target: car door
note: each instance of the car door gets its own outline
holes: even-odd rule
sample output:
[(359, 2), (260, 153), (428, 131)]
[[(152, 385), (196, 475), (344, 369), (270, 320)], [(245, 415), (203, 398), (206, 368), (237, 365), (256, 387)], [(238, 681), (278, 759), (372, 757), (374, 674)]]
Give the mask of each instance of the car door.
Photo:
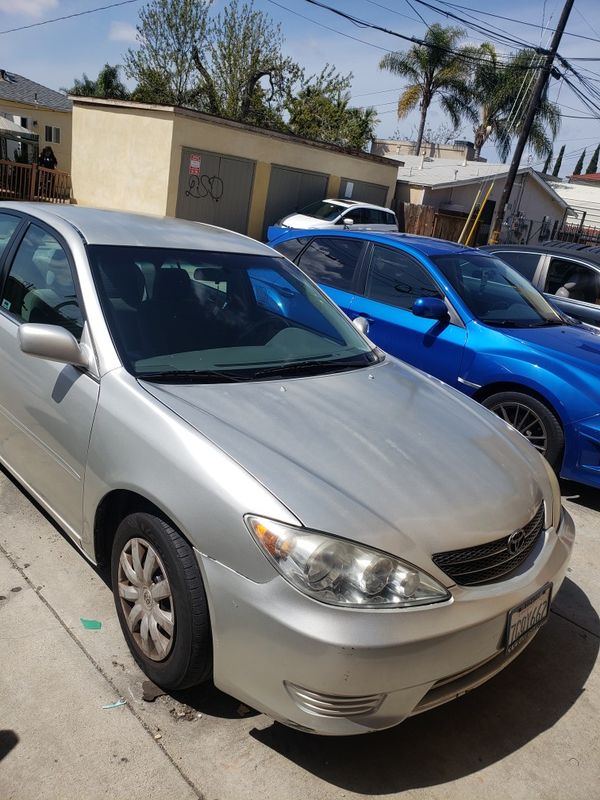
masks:
[(444, 294), (423, 264), (403, 250), (374, 243), (368, 256), (363, 296), (357, 296), (352, 308), (352, 314), (366, 317), (369, 322), (369, 338), (386, 351), (440, 378), (450, 384), (456, 385), (467, 337), (466, 328), (454, 311), (451, 315), (451, 320), (441, 321), (415, 316), (410, 309), (418, 297), (437, 297), (444, 300)]
[(576, 259), (560, 256), (549, 255), (547, 269), (543, 278), (543, 289), (549, 300), (559, 307), (561, 311), (582, 321), (600, 327), (600, 268)]
[(362, 239), (351, 237), (318, 236), (313, 239), (300, 255), (296, 257), (296, 264), (323, 288), (334, 301), (345, 313), (350, 314), (355, 295), (356, 284), (366, 247), (366, 243)]
[(85, 323), (83, 307), (74, 276), (72, 257), (64, 241), (49, 228), (39, 222), (30, 222), (21, 234), (20, 241), (13, 244), (0, 281), (0, 445), (0, 456), (9, 468), (59, 517), (71, 534), (77, 536), (81, 533), (83, 484), (88, 444), (99, 393), (99, 383), (96, 378), (79, 368), (27, 355), (21, 351), (18, 340), (19, 326), (26, 322), (64, 326), (80, 341)]

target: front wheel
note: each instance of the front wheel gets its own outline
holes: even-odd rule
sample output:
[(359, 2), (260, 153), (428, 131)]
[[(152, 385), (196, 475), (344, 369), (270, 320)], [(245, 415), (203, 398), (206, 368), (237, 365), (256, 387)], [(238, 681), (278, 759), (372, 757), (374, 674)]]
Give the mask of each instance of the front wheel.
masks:
[(125, 517), (117, 529), (112, 550), (111, 573), (114, 598), (120, 624), (129, 647), (137, 663), (152, 681), (167, 691), (182, 689), (200, 683), (210, 676), (212, 664), (212, 644), (206, 597), (201, 576), (193, 550), (180, 534), (164, 520), (151, 514), (139, 512)]
[(527, 394), (518, 392), (500, 392), (483, 400), (482, 404), (507, 422), (524, 436), (547, 460), (557, 473), (560, 469), (564, 444), (564, 435), (560, 422), (554, 413), (539, 400)]

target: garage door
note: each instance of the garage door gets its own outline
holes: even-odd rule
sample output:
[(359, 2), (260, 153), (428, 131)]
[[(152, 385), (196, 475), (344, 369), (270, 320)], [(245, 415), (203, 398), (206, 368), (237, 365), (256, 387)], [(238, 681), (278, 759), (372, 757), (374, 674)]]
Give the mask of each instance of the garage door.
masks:
[(340, 198), (371, 203), (385, 207), (388, 190), (388, 186), (361, 181), (356, 181), (349, 178), (342, 178), (340, 188)]
[(176, 214), (180, 218), (209, 223), (243, 233), (247, 232), (248, 217), (255, 165), (254, 161), (184, 147), (182, 154)]
[(326, 195), (328, 176), (322, 173), (305, 171), (272, 165), (267, 201), (265, 211), (265, 219), (264, 234), (268, 227), (282, 217), (300, 209), (312, 202), (323, 199)]

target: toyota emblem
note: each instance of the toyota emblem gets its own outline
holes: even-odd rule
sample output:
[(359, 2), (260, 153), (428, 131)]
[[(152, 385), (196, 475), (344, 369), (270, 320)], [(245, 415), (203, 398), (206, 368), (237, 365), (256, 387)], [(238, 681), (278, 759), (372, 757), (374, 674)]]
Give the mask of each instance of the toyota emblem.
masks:
[(515, 555), (521, 551), (525, 544), (526, 536), (523, 530), (518, 530), (509, 536), (507, 543), (507, 549), (511, 555)]

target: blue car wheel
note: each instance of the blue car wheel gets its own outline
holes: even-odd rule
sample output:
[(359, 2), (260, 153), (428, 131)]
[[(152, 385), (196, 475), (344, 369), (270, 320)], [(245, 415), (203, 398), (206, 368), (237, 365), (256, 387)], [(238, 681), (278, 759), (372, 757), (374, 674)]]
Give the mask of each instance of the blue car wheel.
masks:
[(516, 392), (500, 392), (484, 399), (482, 404), (510, 424), (530, 441), (533, 446), (541, 452), (555, 470), (559, 473), (564, 445), (564, 434), (560, 423), (556, 416), (545, 404), (533, 397), (524, 393)]

